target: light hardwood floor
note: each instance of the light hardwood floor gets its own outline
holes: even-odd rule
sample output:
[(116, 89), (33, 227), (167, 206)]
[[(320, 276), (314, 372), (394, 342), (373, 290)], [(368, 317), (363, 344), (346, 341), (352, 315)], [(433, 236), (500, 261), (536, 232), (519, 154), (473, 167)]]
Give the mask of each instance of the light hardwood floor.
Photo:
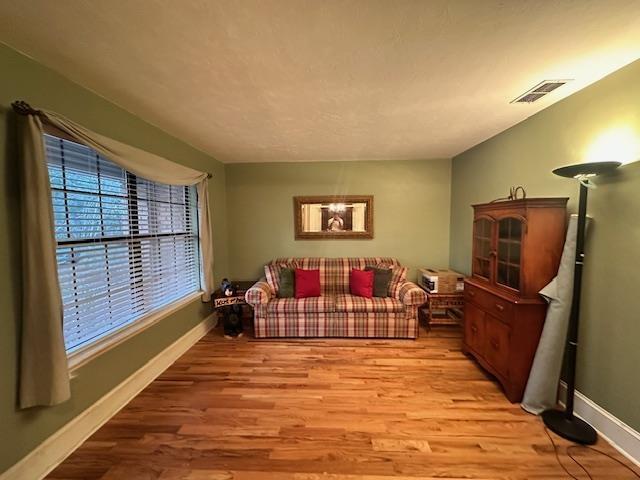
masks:
[[(446, 328), (422, 333), (420, 340), (256, 340), (250, 337), (232, 341), (223, 339), (218, 328), (207, 335), (49, 475), (50, 479), (272, 480), (385, 480), (391, 477), (404, 480), (449, 479), (569, 479), (556, 462), (554, 451), (539, 419), (522, 411), (518, 404), (508, 403), (497, 385), (474, 363), (460, 352), (460, 330)], [(594, 452), (580, 450), (573, 452), (597, 480), (635, 478), (611, 460)], [(560, 459), (577, 478), (589, 478), (566, 456), (566, 442), (554, 437), (560, 445)], [(631, 464), (601, 440), (597, 447)]]

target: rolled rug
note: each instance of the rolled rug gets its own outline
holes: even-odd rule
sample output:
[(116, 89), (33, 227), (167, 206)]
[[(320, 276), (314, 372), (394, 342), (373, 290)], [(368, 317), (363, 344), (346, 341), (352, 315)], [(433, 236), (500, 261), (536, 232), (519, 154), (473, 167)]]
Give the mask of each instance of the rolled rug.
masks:
[[(574, 214), (570, 218), (564, 247), (558, 271), (556, 277), (539, 292), (549, 304), (544, 325), (522, 401), (521, 406), (525, 411), (537, 415), (548, 409), (556, 407), (558, 388), (562, 367), (572, 300), (578, 216)], [(586, 227), (587, 231), (591, 219), (587, 218)]]

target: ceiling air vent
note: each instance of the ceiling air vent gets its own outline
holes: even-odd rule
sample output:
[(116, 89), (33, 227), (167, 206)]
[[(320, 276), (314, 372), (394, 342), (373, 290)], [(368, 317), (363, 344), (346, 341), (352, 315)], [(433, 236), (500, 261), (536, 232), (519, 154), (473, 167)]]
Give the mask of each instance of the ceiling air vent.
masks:
[(509, 103), (530, 103), (534, 102), (570, 81), (571, 80), (566, 79), (564, 80), (546, 80), (542, 82), (518, 97)]

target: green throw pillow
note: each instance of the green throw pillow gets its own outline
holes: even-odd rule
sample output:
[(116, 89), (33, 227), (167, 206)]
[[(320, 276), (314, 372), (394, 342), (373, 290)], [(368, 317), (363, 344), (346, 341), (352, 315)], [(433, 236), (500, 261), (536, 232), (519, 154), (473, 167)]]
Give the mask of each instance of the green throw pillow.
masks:
[(295, 269), (289, 268), (281, 268), (280, 273), (280, 283), (278, 293), (278, 298), (289, 298), (294, 297), (295, 289)]
[(384, 298), (388, 296), (388, 289), (392, 276), (393, 270), (388, 268), (380, 268), (372, 266), (367, 266), (364, 270), (370, 271), (374, 271), (374, 276), (373, 297), (380, 297)]

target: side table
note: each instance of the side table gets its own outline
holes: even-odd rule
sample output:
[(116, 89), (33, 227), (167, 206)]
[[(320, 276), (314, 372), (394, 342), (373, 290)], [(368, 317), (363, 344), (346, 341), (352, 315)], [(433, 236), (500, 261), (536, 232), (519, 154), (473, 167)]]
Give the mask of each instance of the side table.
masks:
[(427, 330), (434, 326), (457, 326), (462, 325), (464, 308), (464, 299), (463, 292), (449, 294), (427, 293), (427, 302), (418, 309), (419, 320), (425, 319)]

